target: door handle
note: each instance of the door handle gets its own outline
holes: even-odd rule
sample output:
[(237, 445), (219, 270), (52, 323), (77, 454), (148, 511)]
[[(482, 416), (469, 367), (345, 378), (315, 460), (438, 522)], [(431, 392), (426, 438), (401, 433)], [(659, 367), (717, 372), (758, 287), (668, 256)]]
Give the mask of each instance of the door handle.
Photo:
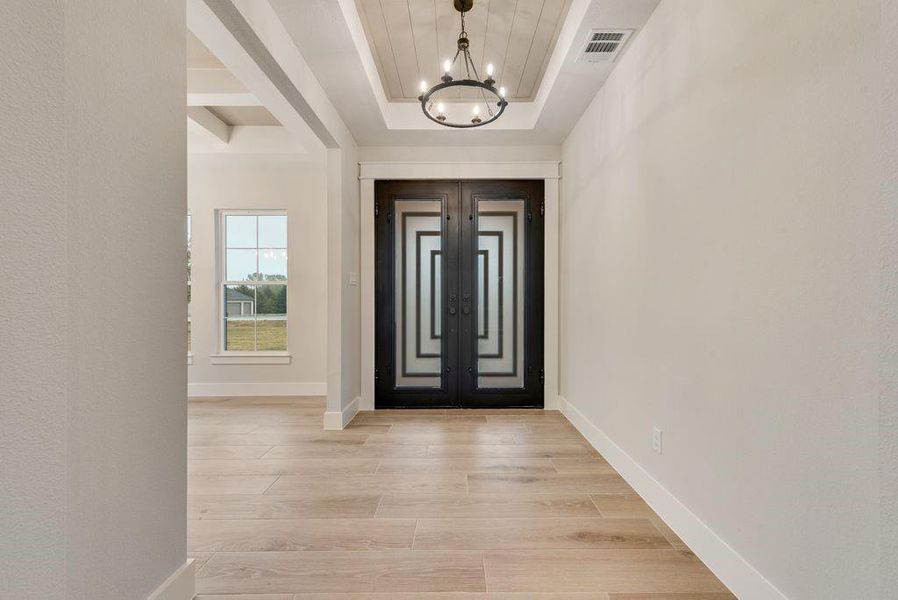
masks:
[(470, 295), (463, 295), (463, 304), (462, 313), (465, 315), (471, 315), (470, 302)]
[(457, 295), (455, 293), (451, 293), (448, 297), (448, 311), (449, 315), (456, 315), (457, 311), (455, 304), (456, 304)]

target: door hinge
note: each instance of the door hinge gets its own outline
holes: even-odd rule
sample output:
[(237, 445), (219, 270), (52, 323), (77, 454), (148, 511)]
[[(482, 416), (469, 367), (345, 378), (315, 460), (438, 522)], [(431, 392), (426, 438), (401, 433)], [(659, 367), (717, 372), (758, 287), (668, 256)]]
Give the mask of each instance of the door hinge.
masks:
[(541, 201), (540, 206), (540, 216), (543, 217), (544, 217), (545, 213), (545, 201)]
[(545, 378), (544, 368), (540, 368), (539, 375), (539, 381), (542, 386), (544, 384)]
[(528, 216), (527, 214), (528, 222), (532, 222), (533, 218), (533, 216), (532, 212), (528, 211)]
[(378, 218), (379, 216), (379, 204), (375, 203), (374, 210), (374, 214), (375, 218)]

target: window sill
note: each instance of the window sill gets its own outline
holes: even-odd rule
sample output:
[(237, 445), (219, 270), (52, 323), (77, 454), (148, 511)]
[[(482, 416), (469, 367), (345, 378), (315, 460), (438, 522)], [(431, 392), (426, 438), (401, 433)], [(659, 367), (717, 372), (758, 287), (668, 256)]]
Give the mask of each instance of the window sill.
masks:
[(290, 364), (291, 360), (291, 355), (286, 352), (253, 352), (249, 353), (231, 352), (210, 355), (210, 363), (215, 365), (242, 364), (242, 365), (261, 364)]
[(194, 364), (194, 358), (193, 354), (189, 352), (187, 355), (187, 365), (189, 366)]

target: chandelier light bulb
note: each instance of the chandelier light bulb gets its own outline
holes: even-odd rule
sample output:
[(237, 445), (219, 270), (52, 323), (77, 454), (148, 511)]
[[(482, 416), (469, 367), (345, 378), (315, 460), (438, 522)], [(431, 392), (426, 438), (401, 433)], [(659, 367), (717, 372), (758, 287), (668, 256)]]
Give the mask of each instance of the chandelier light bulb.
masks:
[(421, 93), (423, 93), (427, 91), (428, 85), (427, 87), (427, 82), (424, 80), (422, 80), (419, 85), (419, 89)]
[(492, 76), (494, 72), (494, 67), (492, 63), (488, 63), (486, 68), (486, 72), (487, 76), (492, 77)]
[(500, 97), (505, 98), (506, 94), (506, 90), (504, 87), (500, 87), (499, 89), (499, 93)]
[(474, 105), (472, 109), (472, 113), (474, 116), (478, 116), (480, 113), (480, 106), (478, 105)]
[(449, 73), (451, 69), (452, 64), (451, 60), (448, 59), (444, 61), (443, 66), (443, 70), (445, 73)]
[(445, 107), (443, 103), (438, 103), (436, 109), (437, 107), (437, 113), (441, 115), (445, 113)]

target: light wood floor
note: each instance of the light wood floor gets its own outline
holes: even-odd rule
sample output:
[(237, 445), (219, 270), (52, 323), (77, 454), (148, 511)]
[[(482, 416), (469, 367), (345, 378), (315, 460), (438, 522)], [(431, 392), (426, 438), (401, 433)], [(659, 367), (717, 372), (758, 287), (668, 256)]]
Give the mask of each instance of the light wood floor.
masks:
[(197, 585), (200, 600), (733, 600), (732, 595), (559, 413), (551, 411), (383, 411), (361, 413), (344, 432), (321, 431), (324, 401), (317, 398), (196, 400), (189, 404), (188, 550), (198, 566)]

